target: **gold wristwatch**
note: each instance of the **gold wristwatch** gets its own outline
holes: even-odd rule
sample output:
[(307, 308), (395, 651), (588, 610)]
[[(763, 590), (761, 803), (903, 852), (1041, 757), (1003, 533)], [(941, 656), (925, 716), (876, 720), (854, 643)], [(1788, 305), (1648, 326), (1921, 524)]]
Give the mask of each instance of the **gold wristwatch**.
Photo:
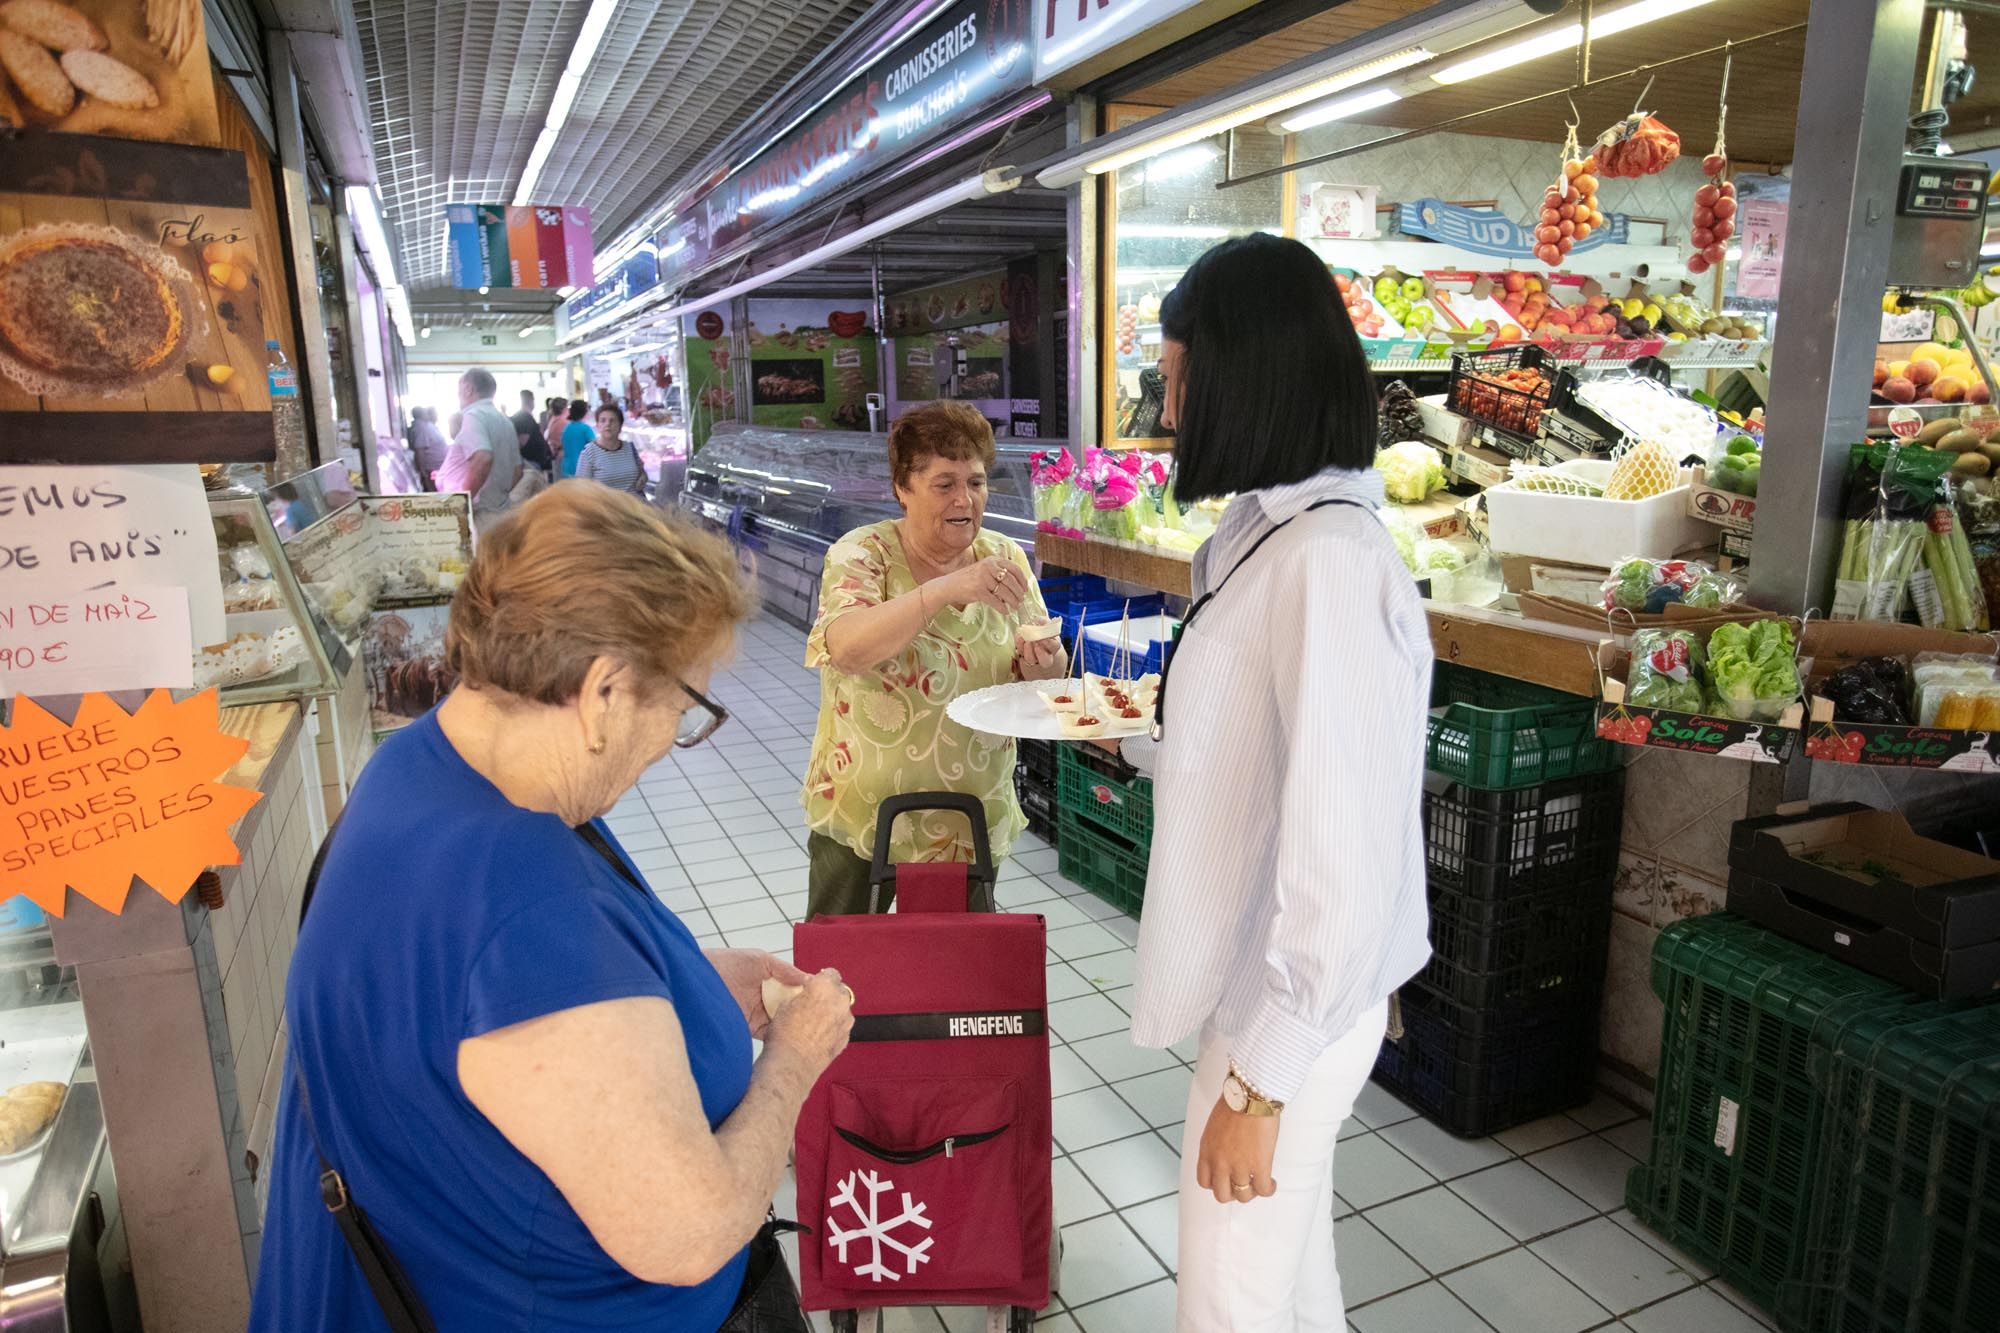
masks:
[(1232, 1062), (1224, 1082), (1222, 1092), (1224, 1103), (1233, 1112), (1254, 1117), (1276, 1117), (1282, 1112), (1284, 1104), (1264, 1097), (1243, 1077)]

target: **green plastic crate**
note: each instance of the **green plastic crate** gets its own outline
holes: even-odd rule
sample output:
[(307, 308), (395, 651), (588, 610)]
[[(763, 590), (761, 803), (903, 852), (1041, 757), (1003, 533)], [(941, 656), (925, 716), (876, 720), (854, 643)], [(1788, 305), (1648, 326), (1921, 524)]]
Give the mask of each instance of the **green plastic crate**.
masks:
[(1082, 757), (1079, 746), (1062, 746), (1058, 764), (1057, 797), (1059, 807), (1103, 830), (1140, 845), (1150, 844), (1153, 819), (1153, 783), (1137, 774), (1118, 775), (1124, 766), (1107, 755)]
[(1635, 1216), (1770, 1308), (1777, 1300), (1780, 1284), (1798, 1275), (1818, 1172), (1822, 1105), (1811, 1074), (1811, 1051), (1872, 1013), (1888, 1024), (1920, 1016), (1927, 1006), (1909, 993), (1726, 913), (1679, 921), (1663, 929), (1653, 952), (1652, 983), (1666, 1007), (1649, 1160), (1629, 1174), (1626, 1202)]
[(1066, 809), (1059, 813), (1058, 839), (1059, 873), (1135, 918), (1141, 914), (1148, 867), (1149, 846), (1136, 846), (1104, 833)]
[(1620, 766), (1620, 746), (1596, 736), (1596, 700), (1442, 662), (1435, 667), (1427, 743), (1427, 765), (1432, 771), (1482, 790), (1508, 790), (1560, 779), (1607, 772)]
[(1818, 1179), (1818, 1198), (1806, 1239), (1802, 1277), (1781, 1289), (1778, 1314), (1786, 1328), (1840, 1333), (1947, 1333), (2000, 1327), (2000, 1006), (1986, 1001), (1903, 1026), (1894, 1012), (1870, 1015), (1851, 1025), (1829, 1049), (1815, 1052), (1815, 1077), (1823, 1091), (1824, 1132)]

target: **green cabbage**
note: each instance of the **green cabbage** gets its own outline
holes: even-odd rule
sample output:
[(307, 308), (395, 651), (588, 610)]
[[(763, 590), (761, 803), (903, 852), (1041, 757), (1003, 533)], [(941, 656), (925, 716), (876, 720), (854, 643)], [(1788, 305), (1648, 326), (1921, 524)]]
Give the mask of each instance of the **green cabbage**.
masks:
[(1793, 637), (1789, 624), (1781, 620), (1765, 620), (1747, 624), (1726, 624), (1717, 628), (1710, 637), (1707, 669), (1716, 709), (1724, 715), (1743, 720), (1773, 720), (1800, 694)]
[(1375, 468), (1383, 474), (1386, 495), (1390, 500), (1402, 503), (1420, 503), (1448, 483), (1442, 458), (1436, 449), (1416, 441), (1404, 441), (1379, 451), (1374, 462)]

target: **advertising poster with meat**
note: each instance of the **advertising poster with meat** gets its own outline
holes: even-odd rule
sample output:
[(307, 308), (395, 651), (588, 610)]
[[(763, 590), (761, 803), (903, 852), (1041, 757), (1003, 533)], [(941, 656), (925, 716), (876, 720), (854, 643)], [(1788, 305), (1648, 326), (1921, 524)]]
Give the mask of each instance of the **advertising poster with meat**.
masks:
[(264, 462), (276, 457), (265, 342), (264, 291), (282, 291), (283, 275), (258, 248), (245, 157), (237, 151), (68, 134), (0, 134), (0, 463)]
[(953, 331), (896, 337), (893, 341), (896, 371), (895, 386), (897, 403), (915, 403), (947, 398), (980, 403), (998, 402), (1008, 397), (1006, 370), (1009, 347), (1008, 323), (970, 326)]
[(371, 701), (373, 731), (377, 740), (423, 716), (449, 693), (455, 678), (445, 661), (444, 644), (449, 604), (378, 610), (370, 616), (363, 640), (364, 658)]
[(183, 143), (216, 143), (220, 136), (201, 0), (8, 0), (0, 6), (0, 128), (35, 129)]
[(885, 301), (888, 334), (899, 336), (987, 324), (1008, 319), (1009, 288), (1005, 271), (996, 272), (890, 296)]
[(717, 422), (739, 420), (733, 368), (734, 347), (727, 314), (719, 309), (710, 309), (682, 320), (683, 342), (687, 368), (690, 433), (690, 451), (697, 451), (705, 444)]
[(849, 302), (750, 301), (746, 341), (750, 355), (753, 424), (810, 429), (868, 429), (867, 395), (877, 390), (878, 350), (866, 299), (857, 298)]

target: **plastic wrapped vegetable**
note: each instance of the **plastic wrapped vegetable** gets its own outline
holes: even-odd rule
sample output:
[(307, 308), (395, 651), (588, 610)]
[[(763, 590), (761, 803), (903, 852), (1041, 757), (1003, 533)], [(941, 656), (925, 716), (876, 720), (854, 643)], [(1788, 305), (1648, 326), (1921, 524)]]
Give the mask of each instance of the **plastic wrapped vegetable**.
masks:
[(1950, 477), (1940, 478), (1925, 520), (1921, 568), (1911, 574), (1910, 595), (1924, 626), (1962, 632), (1984, 632), (1990, 628), (1989, 611), (1964, 523), (1955, 500)]
[(1441, 455), (1431, 446), (1415, 441), (1404, 441), (1379, 450), (1373, 466), (1383, 474), (1385, 493), (1389, 499), (1401, 503), (1420, 503), (1448, 483)]
[(1911, 673), (1918, 725), (1946, 729), (2000, 730), (2000, 671), (1992, 657), (1928, 653), (1915, 657)]
[(1050, 451), (1037, 451), (1031, 457), (1031, 479), (1034, 490), (1034, 507), (1038, 530), (1068, 534), (1061, 521), (1065, 506), (1074, 490), (1072, 479), (1076, 470), (1075, 460), (1066, 447)]
[(1139, 471), (1139, 477), (1147, 498), (1157, 516), (1160, 526), (1177, 529), (1184, 525), (1181, 512), (1172, 492), (1171, 470), (1166, 456), (1156, 454), (1144, 456)]
[(1697, 561), (1677, 560), (1658, 561), (1643, 557), (1629, 557), (1617, 563), (1602, 587), (1605, 610), (1623, 609), (1634, 612), (1661, 613), (1668, 604), (1678, 602), (1701, 607), (1717, 607), (1736, 600), (1742, 591), (1740, 582)]
[(1138, 458), (1133, 454), (1129, 463), (1119, 456), (1103, 450), (1086, 451), (1085, 471), (1091, 506), (1085, 528), (1092, 534), (1120, 542), (1137, 543), (1142, 525), (1139, 506), (1140, 486), (1137, 472)]
[(1850, 455), (1845, 531), (1832, 611), (1832, 619), (1897, 620), (1908, 593), (1910, 580), (1923, 559), (1928, 534), (1927, 517), (1933, 508), (1937, 485), (1956, 457), (1951, 453), (1893, 443), (1882, 445), (1855, 445)]
[(1831, 673), (1819, 685), (1817, 693), (1833, 702), (1837, 722), (1881, 725), (1912, 725), (1912, 720), (1905, 700), (1907, 673), (1902, 663), (1894, 658), (1879, 657), (1864, 660)]
[(1703, 712), (1704, 701), (1700, 673), (1703, 650), (1696, 634), (1688, 630), (1642, 629), (1633, 636), (1626, 702), (1631, 706), (1694, 713)]
[(1759, 442), (1746, 432), (1718, 436), (1717, 446), (1708, 458), (1705, 475), (1709, 484), (1719, 489), (1752, 497), (1757, 495), (1761, 472), (1761, 455)]
[(1707, 672), (1716, 713), (1739, 720), (1776, 721), (1799, 694), (1796, 654), (1790, 623), (1782, 620), (1766, 620), (1743, 624), (1727, 624), (1717, 627), (1710, 636), (1707, 655)]

